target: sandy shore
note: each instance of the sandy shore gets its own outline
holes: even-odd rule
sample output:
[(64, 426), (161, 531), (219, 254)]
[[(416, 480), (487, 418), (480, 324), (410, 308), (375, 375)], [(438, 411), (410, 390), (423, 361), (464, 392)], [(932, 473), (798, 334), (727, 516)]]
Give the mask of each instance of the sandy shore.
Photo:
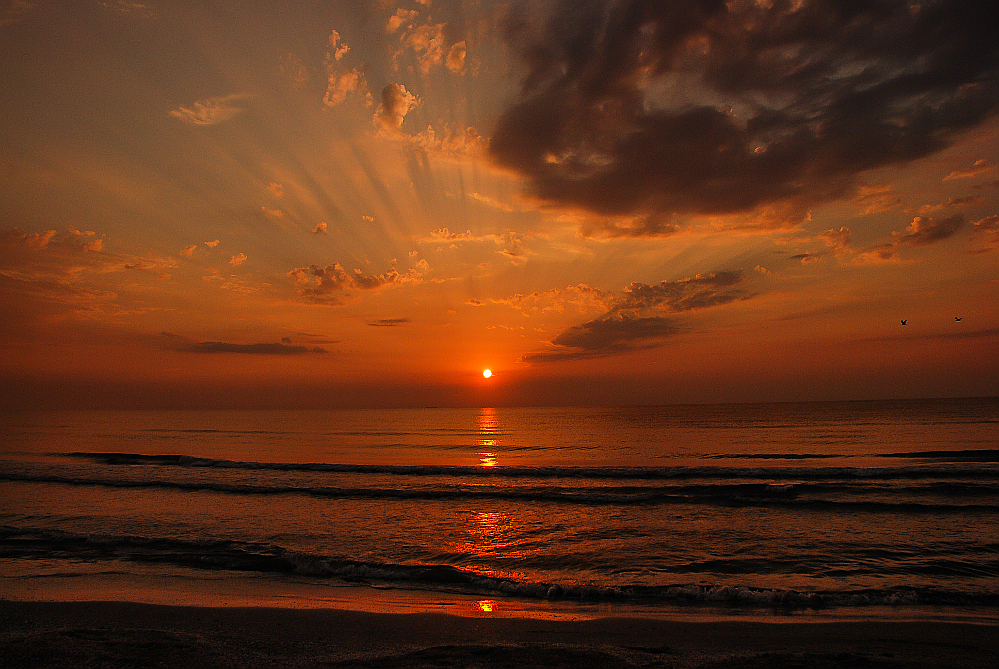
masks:
[(103, 602), (0, 602), (0, 657), (5, 667), (357, 667), (388, 669), (406, 667), (527, 667), (848, 667), (889, 668), (994, 666), (999, 653), (999, 626), (929, 622), (691, 622), (637, 619), (562, 621), (515, 618), (468, 618), (437, 614), (379, 614), (322, 609), (210, 608)]

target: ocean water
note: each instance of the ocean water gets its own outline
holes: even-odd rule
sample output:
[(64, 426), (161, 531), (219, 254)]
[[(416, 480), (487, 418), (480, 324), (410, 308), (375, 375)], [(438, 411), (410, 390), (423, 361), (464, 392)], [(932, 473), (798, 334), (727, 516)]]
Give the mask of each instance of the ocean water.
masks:
[(285, 605), (383, 606), (388, 601), (427, 608), (595, 613), (820, 615), (999, 616), (999, 399), (965, 399), (745, 405), (606, 408), (508, 408), (333, 411), (203, 411), (29, 412), (3, 415), (0, 461), (0, 598), (145, 599), (154, 591), (198, 593), (194, 601), (263, 601)]

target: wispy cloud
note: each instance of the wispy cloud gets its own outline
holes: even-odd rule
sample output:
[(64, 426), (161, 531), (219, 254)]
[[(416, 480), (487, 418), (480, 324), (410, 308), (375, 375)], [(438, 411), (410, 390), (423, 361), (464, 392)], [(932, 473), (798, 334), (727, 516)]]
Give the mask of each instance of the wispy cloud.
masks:
[(982, 159), (978, 159), (971, 168), (963, 170), (955, 170), (948, 174), (944, 179), (946, 181), (956, 179), (971, 178), (982, 174), (989, 173), (995, 170), (995, 166), (991, 164), (988, 160)]
[(0, 12), (0, 29), (19, 22), (25, 18), (39, 3), (26, 0), (10, 0)]
[(156, 13), (148, 3), (137, 2), (126, 0), (117, 0), (114, 2), (102, 2), (101, 4), (104, 8), (124, 14), (132, 15), (147, 19), (155, 17)]
[(221, 353), (267, 355), (296, 355), (316, 353), (320, 354), (327, 353), (325, 349), (318, 347), (310, 347), (290, 344), (290, 339), (285, 338), (279, 343), (261, 343), (241, 344), (215, 341), (197, 342), (173, 333), (163, 332), (162, 335), (168, 339), (170, 349), (181, 352), (196, 353)]
[(410, 318), (386, 318), (367, 322), (368, 326), (381, 327), (396, 327), (404, 325), (410, 322)]
[(182, 106), (169, 112), (171, 116), (191, 125), (212, 125), (231, 120), (244, 111), (245, 107), (240, 104), (253, 97), (252, 95), (243, 93), (209, 98), (195, 102), (190, 107)]

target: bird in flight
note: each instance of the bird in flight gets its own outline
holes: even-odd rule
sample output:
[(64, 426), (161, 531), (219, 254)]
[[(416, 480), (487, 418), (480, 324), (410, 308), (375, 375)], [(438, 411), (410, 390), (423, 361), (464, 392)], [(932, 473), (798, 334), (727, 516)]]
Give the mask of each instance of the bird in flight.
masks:
[(955, 317), (955, 321), (956, 321), (960, 322), (962, 319), (962, 317)]
[(902, 325), (906, 325), (907, 323), (907, 319), (902, 319), (901, 322)]

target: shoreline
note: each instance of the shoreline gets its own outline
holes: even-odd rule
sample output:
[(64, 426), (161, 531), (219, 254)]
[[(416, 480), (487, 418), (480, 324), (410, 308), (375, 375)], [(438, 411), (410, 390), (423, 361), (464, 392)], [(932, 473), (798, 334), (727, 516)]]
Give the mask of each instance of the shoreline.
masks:
[(9, 573), (0, 579), (0, 600), (31, 602), (113, 602), (203, 608), (328, 609), (348, 612), (401, 614), (432, 613), (475, 618), (532, 618), (557, 621), (591, 620), (601, 618), (623, 618), (709, 622), (765, 622), (770, 624), (875, 621), (989, 624), (999, 626), (999, 607), (936, 606), (923, 604), (877, 604), (807, 608), (789, 608), (752, 602), (645, 602), (634, 600), (518, 597), (495, 592), (477, 594), (448, 589), (412, 588), (290, 576), (274, 579), (272, 574), (224, 570), (208, 571), (190, 568), (173, 568), (167, 574), (153, 567), (134, 571), (69, 572), (57, 570), (49, 574)]
[(308, 666), (393, 668), (412, 667), (678, 667), (884, 667), (987, 667), (999, 656), (999, 626), (993, 623), (930, 621), (779, 621), (753, 620), (697, 621), (655, 618), (609, 617), (577, 620), (512, 617), (469, 617), (436, 613), (377, 613), (325, 608), (214, 607), (87, 601), (17, 601), (0, 599), (0, 655), (10, 667), (135, 666), (303, 667)]

